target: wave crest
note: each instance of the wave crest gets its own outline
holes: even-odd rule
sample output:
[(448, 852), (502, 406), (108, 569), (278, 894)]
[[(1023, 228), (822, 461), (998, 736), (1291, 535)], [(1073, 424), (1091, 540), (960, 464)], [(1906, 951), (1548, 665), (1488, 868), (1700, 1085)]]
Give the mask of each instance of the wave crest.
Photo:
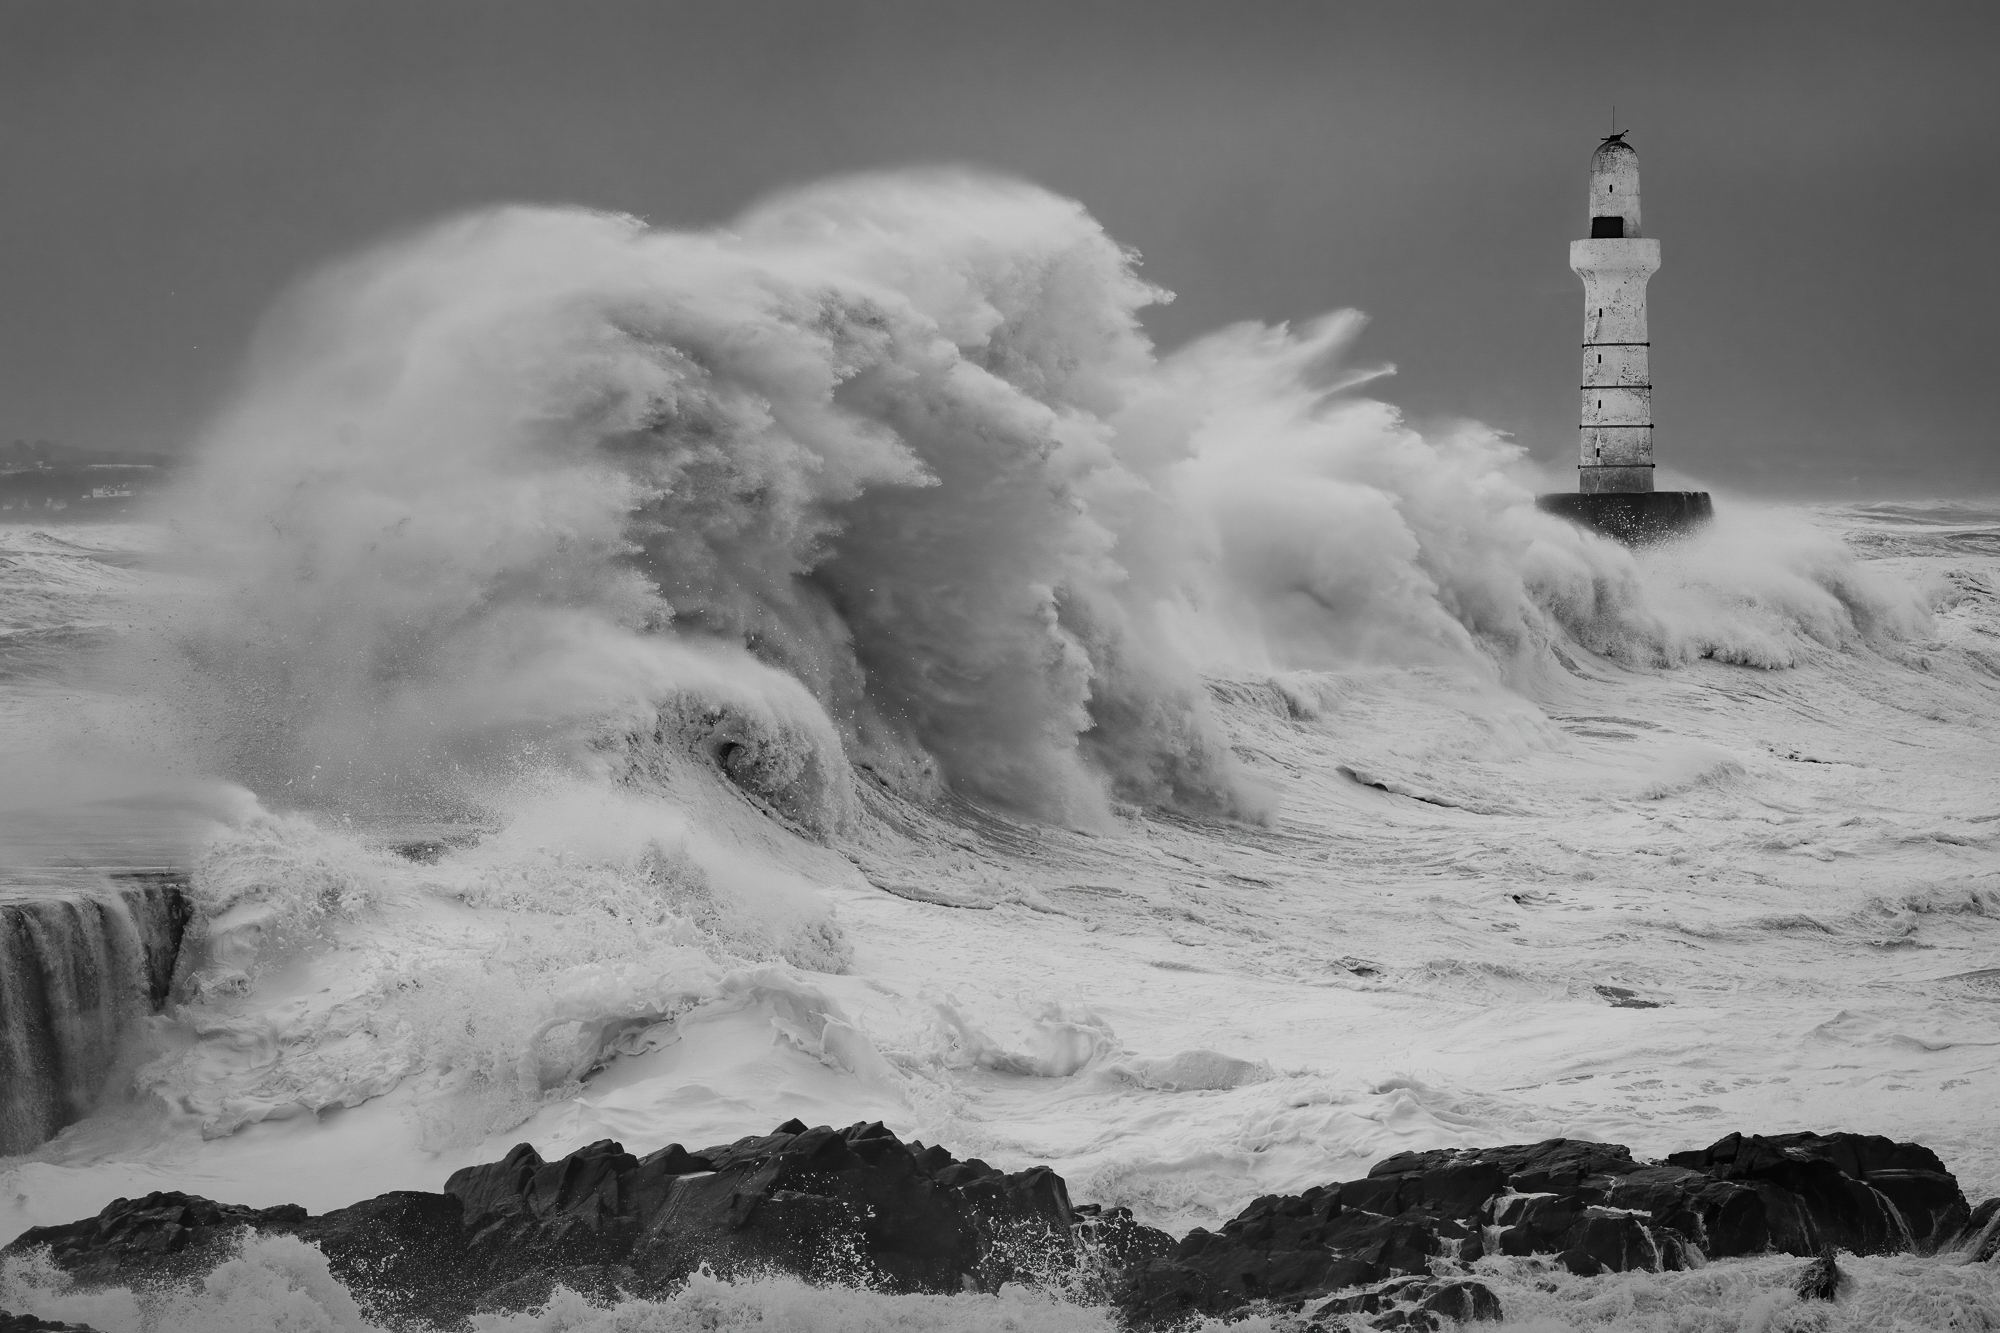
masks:
[(453, 220), (331, 269), (303, 286), (270, 320), (236, 405), (214, 427), (182, 502), (225, 593), (183, 643), (213, 746), (246, 781), (349, 803), (465, 800), (466, 774), (573, 757), (606, 715), (693, 735), (720, 709), (707, 759), (798, 827), (825, 838), (851, 813), (837, 770), (850, 764), (907, 798), (957, 792), (1051, 820), (1101, 826), (1114, 800), (1262, 818), (1272, 797), (1242, 773), (1199, 687), (1204, 670), (1446, 664), (1504, 676), (1568, 639), (1615, 658), (1664, 665), (1697, 657), (1782, 666), (1802, 641), (1840, 646), (1919, 630), (1923, 610), (1823, 538), (1728, 522), (1671, 555), (1632, 555), (1533, 510), (1533, 477), (1511, 442), (1471, 424), (1428, 438), (1356, 390), (1373, 375), (1341, 369), (1362, 320), (1350, 311), (1295, 328), (1240, 325), (1158, 358), (1137, 313), (1165, 297), (1078, 204), (1021, 182), (963, 173), (904, 173), (840, 180), (771, 199), (720, 232), (676, 233), (585, 210), (509, 208)]

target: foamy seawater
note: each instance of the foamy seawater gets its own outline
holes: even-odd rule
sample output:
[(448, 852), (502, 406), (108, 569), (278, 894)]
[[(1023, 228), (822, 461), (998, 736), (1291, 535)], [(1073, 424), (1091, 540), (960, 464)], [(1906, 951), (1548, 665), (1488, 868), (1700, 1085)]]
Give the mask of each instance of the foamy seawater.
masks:
[[(425, 1189), (524, 1140), (550, 1158), (608, 1136), (635, 1150), (722, 1142), (778, 1124), (872, 1121), (1008, 1169), (1047, 1162), (1073, 1194), (1180, 1233), (1412, 1149), (1584, 1136), (1657, 1156), (1742, 1130), (1875, 1132), (1933, 1147), (1975, 1201), (2000, 1191), (2000, 506), (1963, 503), (1790, 507), (1719, 498), (1717, 524), (1687, 543), (1630, 554), (1535, 512), (1519, 459), (1492, 437), (1425, 440), (1324, 371), (1350, 326), (1237, 331), (1157, 359), (1128, 316), (1148, 294), (1082, 215), (1033, 197), (970, 195), (968, 232), (909, 255), (842, 238), (859, 211), (879, 234), (938, 204), (913, 188), (766, 213), (736, 239), (666, 238), (584, 215), (510, 213), (364, 262), (262, 369), (159, 525), (5, 532), (1, 614), (33, 639), (0, 688), (15, 765), (0, 815), (19, 883), (57, 867), (188, 865), (199, 922), (170, 1011), (146, 1027), (98, 1114), (0, 1169), (0, 1236), (159, 1188), (320, 1211), (394, 1188)], [(1777, 1258), (1582, 1280), (1498, 1257), (1480, 1262), (1517, 1328), (1936, 1328), (2000, 1320), (2000, 1275), (1931, 1258), (1856, 1259), (1840, 1306), (1793, 1309)], [(1109, 1315), (1042, 1292), (936, 1299), (702, 1280), (668, 1303), (491, 1318), (492, 1329), (1111, 1327)], [(307, 1246), (258, 1240), (198, 1293), (77, 1293), (50, 1271), (10, 1268), (0, 1305), (115, 1329), (267, 1327), (367, 1327)], [(401, 380), (369, 362), (384, 344), (407, 353)], [(493, 273), (531, 273), (549, 292), (493, 285)], [(1037, 256), (1034, 282), (988, 252)]]
[[(1425, 669), (1237, 674), (1208, 683), (1237, 751), (1284, 795), (1266, 827), (1126, 814), (1112, 833), (1077, 834), (1000, 817), (897, 815), (835, 856), (728, 811), (705, 831), (625, 795), (542, 787), (504, 830), (473, 830), (426, 865), (385, 849), (389, 834), (252, 810), (207, 834), (202, 885), (219, 907), (239, 883), (300, 920), (285, 965), (181, 1004), (136, 1097), (5, 1168), (6, 1230), (67, 1219), (154, 1187), (323, 1209), (390, 1188), (436, 1188), (448, 1171), (528, 1139), (549, 1157), (609, 1135), (635, 1146), (720, 1141), (785, 1117), (830, 1124), (866, 1119), (1012, 1167), (1050, 1162), (1081, 1200), (1124, 1205), (1173, 1230), (1222, 1220), (1256, 1196), (1355, 1175), (1395, 1150), (1575, 1135), (1660, 1154), (1743, 1130), (1850, 1129), (1918, 1140), (1937, 1149), (1975, 1200), (2000, 1188), (1992, 1014), (2000, 998), (1993, 660), (2000, 559), (1963, 548), (2000, 516), (1943, 526), (1824, 508), (1804, 515), (1938, 600), (1930, 635), (1884, 648), (1812, 649), (1780, 672), (1700, 662), (1642, 671), (1578, 655), (1519, 690)], [(2000, 1301), (1992, 1274), (1885, 1257), (1855, 1270), (1871, 1300), (1820, 1323), (1786, 1324), (1780, 1282), (1726, 1272), (1497, 1281), (1517, 1327), (1730, 1328), (1738, 1305), (1763, 1301), (1772, 1327), (1964, 1327)], [(859, 1294), (792, 1327), (1109, 1327), (1084, 1309)], [(783, 1282), (701, 1288), (666, 1306), (626, 1312), (617, 1328), (746, 1327), (808, 1298)], [(104, 1300), (28, 1284), (24, 1307), (115, 1328), (219, 1327), (229, 1300), (262, 1312), (247, 1288), (121, 1324)], [(560, 1026), (526, 1068), (521, 1036), (566, 1013), (583, 1029), (621, 1015), (626, 1053), (558, 1069)], [(675, 865), (707, 864), (770, 881), (757, 889), (673, 888)], [(593, 1328), (605, 1316), (555, 1313), (494, 1328)], [(328, 1305), (323, 1328), (365, 1328), (329, 1295), (285, 1296)]]

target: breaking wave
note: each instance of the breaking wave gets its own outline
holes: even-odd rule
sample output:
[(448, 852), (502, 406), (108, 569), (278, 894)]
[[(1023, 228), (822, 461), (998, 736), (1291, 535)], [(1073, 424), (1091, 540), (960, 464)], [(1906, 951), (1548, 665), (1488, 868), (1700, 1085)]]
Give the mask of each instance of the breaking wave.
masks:
[(1672, 554), (1638, 558), (1535, 511), (1521, 450), (1480, 426), (1425, 439), (1341, 367), (1361, 319), (1342, 313), (1296, 328), (1241, 325), (1157, 357), (1137, 315), (1165, 295), (1079, 205), (1020, 182), (971, 175), (903, 174), (841, 180), (770, 200), (715, 233), (676, 233), (585, 210), (506, 208), (446, 222), (319, 274), (274, 313), (178, 504), (195, 556), (225, 589), (199, 626), (179, 631), (204, 742), (220, 767), (265, 795), (295, 803), (479, 805), (485, 780), (545, 762), (644, 768), (630, 741), (692, 749), (805, 832), (830, 837), (854, 815), (853, 776), (917, 801), (947, 791), (1058, 823), (1102, 826), (1116, 801), (1257, 818), (1271, 796), (1241, 775), (1198, 684), (1203, 670), (1433, 663), (1504, 674), (1567, 640), (1630, 662), (1789, 664), (1805, 644), (1845, 645), (1920, 629), (1925, 610), (1908, 592), (1867, 578), (1834, 539), (1739, 519)]
[[(471, 1327), (481, 1333), (722, 1333), (775, 1328), (807, 1333), (876, 1333), (885, 1329), (912, 1333), (1001, 1333), (1030, 1328), (1047, 1333), (1113, 1333), (1119, 1326), (1109, 1311), (1070, 1304), (1048, 1293), (1016, 1286), (996, 1296), (895, 1295), (854, 1288), (815, 1286), (787, 1275), (745, 1280), (717, 1279), (703, 1271), (664, 1300), (631, 1300), (607, 1309), (559, 1287), (542, 1309), (530, 1313), (474, 1315)], [(0, 1298), (9, 1310), (37, 1312), (46, 1318), (80, 1322), (113, 1333), (384, 1333), (336, 1277), (317, 1248), (291, 1237), (254, 1237), (198, 1283), (145, 1294), (122, 1288), (84, 1290), (46, 1260), (10, 1259), (0, 1271)], [(1247, 1333), (1271, 1327), (1262, 1319), (1228, 1326)]]
[[(167, 707), (188, 764), (242, 786), (195, 865), (196, 928), (180, 985), (185, 1019), (137, 1083), (207, 1133), (364, 1102), (420, 1076), (424, 1145), (466, 1143), (523, 1119), (619, 1055), (651, 1050), (688, 1014), (751, 1004), (816, 1060), (881, 1074), (881, 1057), (809, 977), (846, 968), (853, 946), (816, 888), (855, 874), (925, 901), (972, 902), (907, 882), (906, 840), (981, 807), (1091, 831), (1138, 807), (1261, 822), (1283, 797), (1240, 763), (1206, 680), (1262, 674), (1305, 717), (1330, 699), (1327, 671), (1401, 666), (1490, 689), (1560, 675), (1578, 649), (1650, 669), (1708, 657), (1766, 667), (1921, 632), (1928, 614), (1919, 592), (1867, 574), (1832, 536), (1740, 505), (1700, 539), (1637, 555), (1536, 511), (1521, 449), (1476, 424), (1428, 439), (1360, 390), (1380, 373), (1344, 369), (1362, 319), (1349, 311), (1293, 328), (1239, 324), (1162, 357), (1138, 317), (1166, 296), (1079, 205), (1025, 183), (962, 173), (905, 173), (840, 180), (771, 199), (716, 232), (682, 233), (587, 210), (514, 207), (454, 218), (327, 269), (292, 292), (261, 330), (240, 386), (169, 503), (190, 587), (127, 646), (128, 666)], [(1100, 1021), (1040, 1020), (1016, 1050), (938, 1002), (937, 1063), (1064, 1076), (1119, 1053)], [(1227, 1087), (1263, 1073), (1229, 1068), (1121, 1067), (1143, 1087)], [(1354, 779), (1475, 812), (1504, 808), (1446, 779)], [(289, 963), (309, 956), (329, 984), (281, 1004)], [(1728, 765), (1662, 777), (1660, 793), (1728, 779)]]
[[(1990, 1265), (1900, 1256), (1842, 1256), (1842, 1288), (1836, 1301), (1803, 1300), (1792, 1287), (1801, 1262), (1788, 1256), (1722, 1261), (1688, 1271), (1618, 1274), (1616, 1280), (1577, 1278), (1544, 1261), (1491, 1259), (1480, 1265), (1479, 1278), (1502, 1293), (1509, 1316), (1490, 1326), (1498, 1333), (1555, 1333), (1590, 1328), (1666, 1333), (1907, 1333), (1992, 1327), (2000, 1312)], [(804, 1333), (1016, 1333), (1112, 1333), (1121, 1325), (1111, 1309), (1074, 1303), (1061, 1290), (1011, 1284), (996, 1295), (894, 1295), (861, 1288), (817, 1286), (789, 1276), (726, 1280), (701, 1271), (668, 1298), (600, 1305), (560, 1286), (537, 1311), (473, 1316), (471, 1327), (479, 1333), (722, 1333), (777, 1328)], [(0, 1301), (7, 1309), (120, 1333), (385, 1333), (378, 1324), (333, 1275), (318, 1249), (293, 1237), (252, 1237), (200, 1281), (145, 1291), (81, 1287), (43, 1256), (9, 1258), (0, 1269)], [(1188, 1333), (1304, 1333), (1323, 1325), (1306, 1313), (1271, 1312), (1189, 1322)]]
[[(1163, 293), (1078, 204), (1017, 181), (956, 172), (837, 180), (765, 201), (725, 228), (692, 234), (580, 209), (492, 209), (409, 234), (306, 281), (268, 319), (235, 394), (164, 506), (185, 580), (154, 593), (112, 655), (132, 691), (155, 701), (147, 742), (181, 767), (236, 784), (207, 802), (177, 999), (130, 1078), (139, 1137), (224, 1139), (370, 1102), (383, 1186), (418, 1184), (535, 1117), (546, 1137), (722, 1137), (786, 1109), (901, 1116), (951, 1143), (1016, 1157), (1052, 1152), (1033, 1115), (1097, 1118), (1071, 1180), (1178, 1226), (1408, 1146), (1574, 1126), (1538, 1101), (1440, 1090), (1356, 1046), (1353, 1075), (1220, 1051), (1268, 1020), (1124, 1044), (1133, 998), (1166, 974), (1178, 1006), (1241, 1002), (1193, 956), (1366, 998), (1393, 983), (1449, 1002), (1545, 1003), (1667, 993), (1668, 980), (1484, 946), (1569, 908), (1553, 889), (1480, 898), (1477, 932), (1444, 937), (1388, 891), (1503, 870), (1512, 889), (1569, 871), (1520, 860), (1514, 841), (1573, 854), (1533, 818), (1603, 800), (1626, 821), (1773, 788), (1778, 765), (1831, 762), (1672, 737), (1617, 699), (1617, 671), (1666, 672), (1704, 659), (1775, 670), (1852, 656), (1911, 663), (1953, 594), (1875, 573), (1807, 519), (1732, 501), (1699, 537), (1635, 554), (1536, 510), (1545, 482), (1505, 436), (1471, 423), (1426, 435), (1367, 392), (1381, 372), (1351, 368), (1359, 315), (1229, 328), (1162, 355), (1139, 321)], [(700, 1278), (672, 1300), (599, 1312), (570, 1297), (482, 1328), (1108, 1328), (1105, 1314), (1027, 1292), (949, 1300)], [(149, 1297), (69, 1290), (55, 1272), (10, 1266), (0, 1303), (106, 1328), (369, 1327), (309, 1246), (257, 1239), (197, 1289)], [(869, 930), (917, 931), (945, 974), (993, 945), (932, 917), (870, 915), (873, 892), (1116, 940), (996, 988), (988, 971), (954, 995), (897, 974)], [(1988, 883), (1813, 908), (1860, 943), (1991, 906)], [(1756, 830), (1752, 852), (1832, 858), (1866, 835), (1979, 851), (1986, 826), (1930, 817), (1912, 833), (1885, 815), (1867, 829)], [(1658, 1327), (1741, 1296), (1721, 1268), (1624, 1285)], [(1497, 1276), (1524, 1328), (1607, 1320), (1579, 1286), (1527, 1273)], [(298, 1153), (281, 1197), (326, 1208), (365, 1193), (339, 1152)], [(56, 1160), (73, 1148), (92, 1189), (128, 1167), (59, 1142), (18, 1192), (44, 1221), (69, 1216)], [(4, 576), (40, 587), (77, 562), (17, 543)], [(1724, 943), (1776, 927), (1710, 924), (1696, 905), (1660, 928)], [(1095, 994), (1049, 990), (1062, 970), (1104, 966)], [(212, 1177), (240, 1191), (268, 1159), (245, 1157)], [(1312, 801), (1321, 824), (1281, 827), (1286, 801)], [(990, 1088), (1021, 1128), (966, 1109)], [(1741, 907), (1760, 921), (1793, 902), (1775, 891)], [(1139, 815), (1174, 838), (1120, 841)], [(1808, 1318), (1771, 1296), (1766, 1327)]]

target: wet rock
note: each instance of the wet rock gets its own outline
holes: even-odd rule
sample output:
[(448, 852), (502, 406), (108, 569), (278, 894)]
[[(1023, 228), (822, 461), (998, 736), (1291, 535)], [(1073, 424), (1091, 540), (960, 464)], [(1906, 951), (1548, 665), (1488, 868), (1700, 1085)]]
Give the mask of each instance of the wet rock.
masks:
[(1078, 1280), (1073, 1284), (1079, 1299), (1089, 1303), (1107, 1303), (1124, 1275), (1169, 1258), (1178, 1244), (1169, 1233), (1136, 1223), (1129, 1208), (1074, 1205), (1075, 1236), (1079, 1260)]
[(1667, 1162), (1700, 1171), (1714, 1181), (1742, 1183), (1755, 1190), (1763, 1203), (1763, 1244), (1757, 1244), (1755, 1220), (1750, 1221), (1746, 1249), (1709, 1250), (1710, 1255), (1772, 1249), (1810, 1256), (1829, 1246), (1865, 1254), (1913, 1248), (1926, 1253), (1964, 1228), (1971, 1214), (1956, 1181), (1935, 1154), (1921, 1146), (1869, 1135), (1797, 1133), (1767, 1137), (1732, 1134), (1701, 1151), (1672, 1154)]
[(1662, 1266), (1662, 1256), (1652, 1234), (1635, 1214), (1618, 1210), (1592, 1206), (1586, 1208), (1565, 1236), (1573, 1244), (1569, 1253), (1585, 1255), (1602, 1269), (1610, 1271), (1659, 1271)]
[(29, 1315), (16, 1315), (0, 1311), (0, 1333), (97, 1333), (87, 1325), (46, 1321)]
[(400, 1317), (432, 1309), (440, 1293), (451, 1288), (464, 1268), (459, 1203), (443, 1195), (400, 1190), (313, 1218), (295, 1204), (257, 1210), (175, 1192), (157, 1192), (138, 1199), (116, 1199), (92, 1219), (25, 1231), (0, 1253), (18, 1252), (48, 1246), (56, 1263), (86, 1285), (179, 1280), (203, 1274), (230, 1256), (236, 1241), (246, 1231), (269, 1235), (293, 1235), (321, 1246), (334, 1276), (369, 1298), (374, 1313)]
[(1503, 1316), (1499, 1298), (1488, 1288), (1479, 1282), (1467, 1280), (1442, 1280), (1430, 1284), (1430, 1290), (1418, 1301), (1421, 1310), (1463, 1322), (1497, 1320)]
[(1580, 1249), (1571, 1249), (1560, 1252), (1556, 1257), (1556, 1262), (1574, 1275), (1587, 1277), (1596, 1276), (1606, 1271), (1606, 1265), (1590, 1254)]
[(1278, 1300), (1293, 1304), (1395, 1275), (1425, 1272), (1444, 1244), (1422, 1220), (1406, 1220), (1345, 1203), (1345, 1185), (1312, 1188), (1299, 1196), (1266, 1196), (1257, 1200), (1215, 1234), (1197, 1227), (1168, 1256), (1131, 1269), (1118, 1292), (1119, 1301), (1138, 1322), (1165, 1326), (1195, 1314), (1219, 1314), (1257, 1300)]
[(523, 1144), (499, 1161), (455, 1172), (441, 1194), (394, 1192), (313, 1218), (295, 1206), (257, 1210), (169, 1192), (115, 1201), (93, 1219), (25, 1232), (7, 1251), (48, 1246), (57, 1263), (87, 1283), (194, 1277), (221, 1261), (244, 1230), (310, 1240), (378, 1322), (458, 1324), (474, 1313), (537, 1309), (559, 1282), (594, 1299), (665, 1293), (701, 1265), (722, 1274), (773, 1270), (899, 1292), (993, 1291), (1007, 1281), (1054, 1279), (1086, 1299), (1112, 1302), (1135, 1328), (1167, 1328), (1256, 1306), (1310, 1313), (1320, 1327), (1423, 1328), (1499, 1316), (1499, 1301), (1464, 1271), (1486, 1252), (1537, 1257), (1579, 1275), (1680, 1269), (1706, 1259), (1780, 1251), (1814, 1259), (1797, 1280), (1806, 1295), (1839, 1289), (1830, 1246), (1861, 1253), (1957, 1246), (1985, 1259), (2000, 1248), (2000, 1201), (1968, 1209), (1955, 1181), (1928, 1149), (1865, 1135), (1733, 1136), (1658, 1163), (1639, 1162), (1622, 1146), (1574, 1140), (1401, 1154), (1377, 1163), (1364, 1178), (1259, 1198), (1217, 1230), (1196, 1229), (1178, 1241), (1116, 1208), (1071, 1207), (1063, 1180), (1045, 1167), (1010, 1173), (896, 1136), (878, 1123), (811, 1128), (792, 1120), (771, 1133), (693, 1152), (674, 1144), (640, 1157), (604, 1140), (551, 1163)]
[[(455, 1172), (441, 1194), (395, 1192), (314, 1218), (295, 1206), (258, 1210), (173, 1193), (116, 1201), (93, 1219), (25, 1232), (8, 1250), (49, 1246), (56, 1263), (88, 1282), (191, 1276), (215, 1266), (242, 1231), (295, 1235), (320, 1246), (334, 1274), (354, 1291), (373, 1317), (453, 1323), (475, 1312), (532, 1309), (560, 1282), (587, 1295), (664, 1293), (702, 1265), (720, 1274), (773, 1270), (901, 1292), (989, 1291), (1044, 1269), (1073, 1269), (1077, 1254), (1076, 1223), (1062, 1179), (1044, 1167), (1010, 1173), (918, 1143), (905, 1144), (877, 1122), (838, 1130), (791, 1121), (775, 1132), (692, 1153), (675, 1144), (641, 1158), (606, 1140), (549, 1163), (524, 1144), (499, 1161)], [(1130, 1222), (1130, 1213), (1096, 1225), (1131, 1256), (1162, 1246), (1166, 1238)]]
[(1458, 1278), (1403, 1277), (1383, 1282), (1327, 1300), (1309, 1313), (1313, 1322), (1322, 1328), (1439, 1330), (1461, 1322), (1500, 1319), (1501, 1305), (1496, 1295), (1480, 1282)]
[(1837, 1298), (1843, 1276), (1836, 1264), (1833, 1254), (1829, 1252), (1807, 1264), (1795, 1279), (1794, 1288), (1802, 1300), (1831, 1301)]
[(288, 1225), (284, 1229), (318, 1246), (327, 1257), (332, 1274), (361, 1297), (375, 1321), (400, 1324), (423, 1316), (435, 1309), (455, 1309), (472, 1287), (465, 1280), (467, 1250), (459, 1201), (448, 1196), (414, 1191), (397, 1191)]
[(672, 1286), (702, 1264), (721, 1274), (774, 1268), (824, 1280), (864, 1281), (893, 1291), (991, 1290), (1031, 1266), (1072, 1257), (1074, 1220), (1062, 1180), (1044, 1167), (1010, 1174), (918, 1143), (904, 1144), (879, 1123), (809, 1129), (795, 1120), (768, 1134), (693, 1153), (675, 1144), (638, 1159), (610, 1140), (596, 1143), (551, 1164), (523, 1144), (501, 1161), (454, 1173), (444, 1191), (462, 1206), (468, 1267), (484, 1283), (514, 1282), (529, 1272), (591, 1268), (637, 1291)]
[[(1483, 1150), (1449, 1150), (1390, 1158), (1371, 1169), (1370, 1184), (1378, 1191), (1394, 1181), (1396, 1206), (1499, 1227), (1498, 1248), (1505, 1254), (1584, 1252), (1611, 1271), (1676, 1269), (1686, 1266), (1693, 1248), (1712, 1258), (1778, 1250), (1810, 1257), (1829, 1245), (1861, 1253), (1931, 1249), (1963, 1228), (1969, 1213), (1955, 1180), (1928, 1149), (1875, 1136), (1795, 1134), (1768, 1138), (1731, 1135), (1706, 1149), (1673, 1155), (1663, 1164), (1636, 1163), (1624, 1147), (1565, 1140)], [(1505, 1186), (1477, 1216), (1467, 1213), (1469, 1197), (1492, 1181), (1497, 1170)]]
[[(1062, 1179), (1044, 1167), (1010, 1174), (920, 1143), (905, 1144), (878, 1122), (837, 1130), (791, 1121), (774, 1132), (695, 1152), (673, 1144), (640, 1159), (610, 1140), (596, 1143), (555, 1162), (545, 1162), (526, 1144), (499, 1162), (460, 1170), (446, 1183), (445, 1194), (462, 1208), (463, 1267), (483, 1309), (519, 1309), (537, 1304), (555, 1276), (578, 1290), (657, 1292), (673, 1287), (700, 1266), (722, 1274), (776, 1269), (823, 1281), (858, 1282), (897, 1292), (988, 1290), (1044, 1267), (1074, 1264), (1075, 1220)], [(1110, 1228), (1129, 1245), (1128, 1214)]]
[(48, 1246), (56, 1263), (84, 1282), (109, 1282), (205, 1272), (226, 1256), (228, 1243), (245, 1227), (262, 1232), (290, 1232), (308, 1218), (304, 1209), (292, 1204), (262, 1210), (223, 1204), (178, 1192), (156, 1192), (138, 1199), (116, 1198), (97, 1215), (74, 1223), (28, 1229), (0, 1252), (5, 1254)]
[(1612, 1007), (1646, 1009), (1663, 1007), (1659, 1002), (1643, 999), (1629, 988), (1607, 985), (1595, 985), (1594, 990), (1608, 1001)]
[(1972, 1262), (1986, 1262), (2000, 1255), (2000, 1198), (1987, 1199), (1971, 1212), (1968, 1223), (1953, 1243), (1962, 1249), (1969, 1250)]
[[(1526, 1145), (1399, 1154), (1374, 1165), (1365, 1178), (1256, 1201), (1217, 1232), (1195, 1230), (1169, 1255), (1134, 1266), (1117, 1295), (1134, 1323), (1164, 1325), (1197, 1314), (1220, 1314), (1260, 1300), (1296, 1308), (1349, 1288), (1389, 1289), (1369, 1284), (1467, 1265), (1492, 1248), (1507, 1256), (1547, 1256), (1574, 1274), (1679, 1270), (1706, 1259), (1780, 1251), (1814, 1257), (1829, 1245), (1859, 1253), (1930, 1249), (1966, 1232), (1972, 1218), (1954, 1179), (1927, 1149), (1872, 1136), (1797, 1134), (1765, 1138), (1731, 1135), (1706, 1149), (1644, 1164), (1619, 1145), (1560, 1139)], [(2000, 1235), (2000, 1205), (1987, 1220)]]

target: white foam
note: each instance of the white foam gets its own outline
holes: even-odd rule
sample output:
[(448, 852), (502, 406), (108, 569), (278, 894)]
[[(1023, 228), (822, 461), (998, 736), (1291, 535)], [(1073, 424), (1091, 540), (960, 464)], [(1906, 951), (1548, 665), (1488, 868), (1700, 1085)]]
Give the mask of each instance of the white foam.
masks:
[[(1342, 1179), (1398, 1150), (1587, 1135), (1661, 1154), (1739, 1130), (1859, 1129), (1927, 1142), (1979, 1193), (2000, 1188), (1996, 1054), (1980, 1035), (1997, 897), (2000, 571), (1972, 536), (1995, 517), (1785, 511), (1728, 499), (1705, 535), (1636, 556), (1537, 512), (1519, 451), (1481, 427), (1424, 436), (1339, 368), (1357, 319), (1235, 329), (1157, 358), (1134, 320), (1153, 293), (1080, 207), (1015, 182), (919, 175), (840, 182), (772, 202), (718, 234), (670, 234), (576, 210), (510, 210), (451, 222), (320, 276), (279, 317), (178, 502), (201, 540), (180, 583), (139, 583), (122, 675), (32, 723), (54, 736), (109, 699), (148, 719), (144, 745), (201, 774), (196, 949), (123, 1099), (0, 1174), (0, 1233), (158, 1187), (323, 1209), (392, 1187), (423, 1188), (524, 1138), (552, 1156), (609, 1134), (637, 1149), (718, 1142), (780, 1122), (872, 1120), (1008, 1167), (1054, 1164), (1080, 1199), (1129, 1204), (1158, 1226), (1212, 1225), (1258, 1195)], [(98, 591), (49, 584), (53, 622), (98, 614)]]

